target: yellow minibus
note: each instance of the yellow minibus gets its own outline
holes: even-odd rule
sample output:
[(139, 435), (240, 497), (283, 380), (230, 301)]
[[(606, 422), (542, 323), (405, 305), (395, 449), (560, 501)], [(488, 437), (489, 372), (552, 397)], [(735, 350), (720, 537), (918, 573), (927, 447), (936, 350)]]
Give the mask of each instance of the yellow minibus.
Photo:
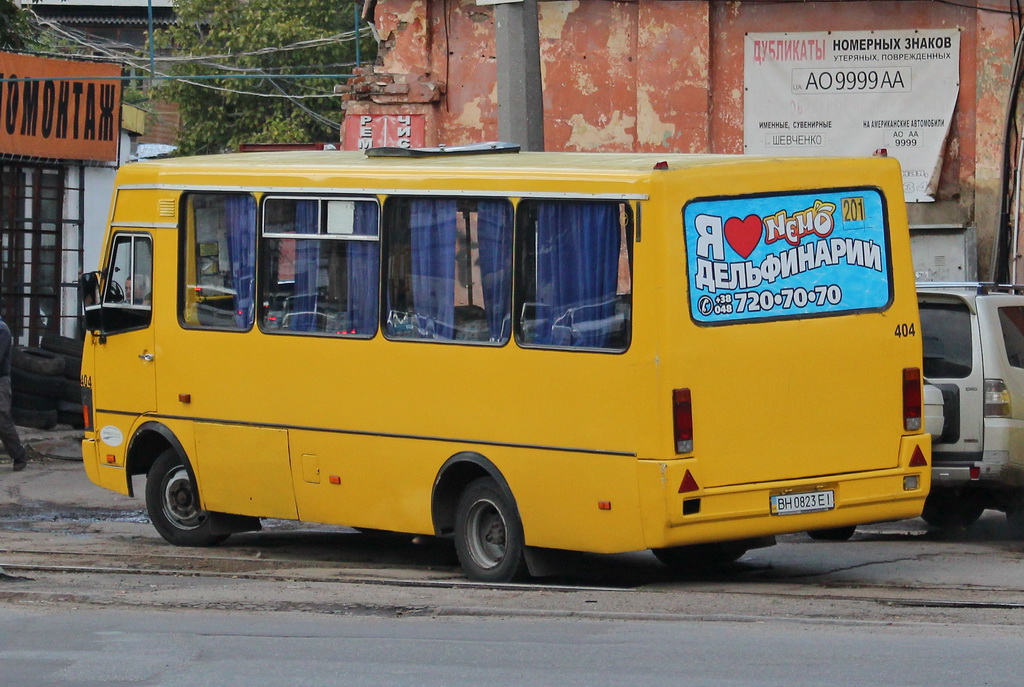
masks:
[(172, 545), (207, 546), (273, 518), (450, 537), (467, 577), (496, 583), (542, 572), (563, 551), (610, 553), (650, 549), (669, 567), (721, 564), (784, 533), (808, 530), (842, 538), (858, 524), (918, 516), (929, 488), (930, 439), (922, 430), (921, 342), (900, 169), (896, 160), (588, 153), (525, 153), (506, 143), (455, 148), (243, 153), (131, 163), (118, 170), (101, 268), (81, 278), (86, 325), (82, 380), (85, 416), (84, 464), (93, 483), (133, 495), (133, 476), (145, 474), (145, 501), (154, 527)]

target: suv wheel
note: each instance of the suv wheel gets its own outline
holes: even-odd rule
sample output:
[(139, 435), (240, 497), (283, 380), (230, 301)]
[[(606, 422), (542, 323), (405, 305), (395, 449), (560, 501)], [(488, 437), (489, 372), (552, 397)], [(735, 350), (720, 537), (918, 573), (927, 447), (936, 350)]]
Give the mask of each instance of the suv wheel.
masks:
[(927, 497), (921, 517), (931, 526), (947, 530), (953, 530), (966, 528), (975, 523), (986, 509), (983, 505), (968, 497), (949, 490), (933, 490)]
[(1010, 536), (1014, 539), (1024, 539), (1024, 495), (1019, 495), (1017, 499), (1007, 508), (1006, 513), (1007, 523)]

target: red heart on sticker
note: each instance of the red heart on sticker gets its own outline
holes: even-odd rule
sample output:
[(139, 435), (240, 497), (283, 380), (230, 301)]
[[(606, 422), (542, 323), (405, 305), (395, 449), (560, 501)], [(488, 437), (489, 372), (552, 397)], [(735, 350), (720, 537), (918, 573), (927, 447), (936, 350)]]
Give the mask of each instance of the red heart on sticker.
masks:
[(725, 237), (730, 246), (743, 258), (748, 258), (760, 242), (763, 230), (761, 218), (756, 215), (751, 215), (743, 219), (734, 217), (727, 220), (725, 224)]

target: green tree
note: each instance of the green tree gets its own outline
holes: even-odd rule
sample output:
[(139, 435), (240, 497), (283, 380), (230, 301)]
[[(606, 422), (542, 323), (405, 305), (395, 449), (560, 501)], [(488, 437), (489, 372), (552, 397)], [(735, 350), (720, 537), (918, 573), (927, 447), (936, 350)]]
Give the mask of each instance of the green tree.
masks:
[(18, 50), (25, 49), (32, 39), (26, 13), (15, 4), (13, 0), (0, 0), (0, 50)]
[[(155, 44), (173, 55), (167, 74), (177, 77), (163, 82), (153, 97), (177, 103), (181, 119), (178, 147), (180, 155), (234, 151), (240, 143), (322, 142), (338, 140), (341, 114), (341, 100), (332, 91), (351, 72), (357, 59), (355, 10), (362, 2), (320, 0), (176, 0), (177, 23), (158, 34)], [(359, 36), (361, 61), (373, 61), (376, 45), (365, 31)]]

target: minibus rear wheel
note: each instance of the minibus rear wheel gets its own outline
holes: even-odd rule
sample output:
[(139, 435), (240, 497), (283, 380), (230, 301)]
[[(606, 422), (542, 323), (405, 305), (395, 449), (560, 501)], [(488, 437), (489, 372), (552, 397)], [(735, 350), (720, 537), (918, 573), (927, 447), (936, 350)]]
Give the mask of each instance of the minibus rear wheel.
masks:
[(146, 485), (146, 503), (150, 519), (158, 533), (167, 541), (178, 546), (202, 547), (217, 545), (230, 535), (214, 531), (214, 515), (200, 508), (198, 494), (185, 463), (175, 450), (168, 448), (159, 455), (148, 473)]
[(482, 477), (470, 483), (460, 496), (456, 509), (455, 532), (455, 547), (461, 566), (469, 578), (480, 581), (501, 583), (514, 581), (526, 575), (525, 549), (523, 529), (514, 501), (504, 493), (495, 480), (489, 477)]
[(855, 533), (857, 528), (855, 524), (849, 526), (812, 530), (807, 532), (810, 538), (819, 541), (848, 541)]

